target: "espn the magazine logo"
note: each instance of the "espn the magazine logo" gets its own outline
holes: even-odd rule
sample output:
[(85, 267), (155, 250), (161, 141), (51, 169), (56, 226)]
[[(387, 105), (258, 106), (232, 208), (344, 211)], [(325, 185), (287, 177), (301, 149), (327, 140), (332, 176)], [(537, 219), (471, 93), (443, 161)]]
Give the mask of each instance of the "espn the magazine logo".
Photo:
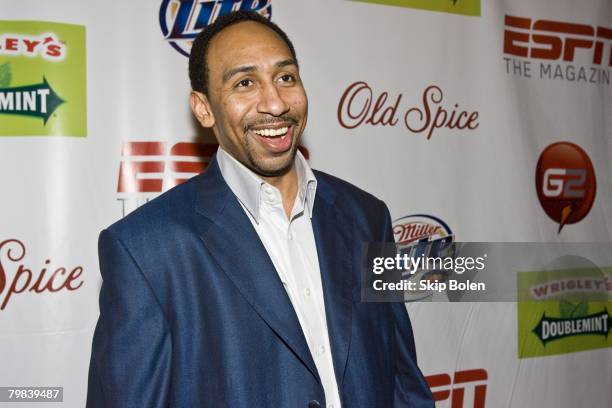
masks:
[[(452, 376), (445, 373), (427, 376), (426, 378), (435, 401), (442, 401), (451, 400), (450, 408), (467, 408), (471, 406), (475, 408), (485, 408), (488, 374), (485, 369), (472, 369), (470, 370), (455, 371)], [(470, 405), (470, 399), (466, 397), (466, 389), (468, 394), (472, 394), (473, 405)]]

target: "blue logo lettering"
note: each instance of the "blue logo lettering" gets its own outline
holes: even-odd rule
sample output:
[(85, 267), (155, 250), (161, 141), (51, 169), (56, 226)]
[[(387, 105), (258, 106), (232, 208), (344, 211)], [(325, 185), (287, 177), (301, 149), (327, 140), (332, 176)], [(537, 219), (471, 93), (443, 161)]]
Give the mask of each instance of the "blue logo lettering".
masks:
[(163, 0), (160, 8), (159, 17), (160, 26), (165, 39), (180, 53), (189, 57), (192, 40), (208, 25), (212, 23), (220, 16), (239, 10), (255, 11), (270, 19), (272, 11), (271, 0)]

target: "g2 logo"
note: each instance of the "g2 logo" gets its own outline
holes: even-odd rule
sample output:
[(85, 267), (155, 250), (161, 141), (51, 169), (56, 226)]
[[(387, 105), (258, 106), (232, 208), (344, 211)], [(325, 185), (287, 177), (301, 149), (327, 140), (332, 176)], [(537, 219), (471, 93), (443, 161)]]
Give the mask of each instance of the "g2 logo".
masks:
[(538, 161), (536, 169), (536, 191), (543, 209), (552, 220), (559, 224), (558, 234), (566, 224), (573, 224), (582, 220), (589, 212), (595, 199), (596, 189), (596, 178), (592, 163), (586, 152), (578, 145), (568, 142), (559, 142), (550, 145), (543, 150)]
[(575, 169), (549, 168), (544, 172), (543, 189), (543, 194), (547, 197), (576, 198), (581, 198), (585, 196), (585, 185), (587, 178), (587, 171), (584, 169)]

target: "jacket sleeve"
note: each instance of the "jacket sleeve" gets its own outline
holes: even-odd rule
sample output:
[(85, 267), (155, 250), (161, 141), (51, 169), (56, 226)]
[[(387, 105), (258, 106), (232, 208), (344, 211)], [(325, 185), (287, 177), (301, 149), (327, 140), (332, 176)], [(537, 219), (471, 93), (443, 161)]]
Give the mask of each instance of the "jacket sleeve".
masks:
[[(434, 401), (429, 387), (424, 377), (417, 364), (416, 351), (411, 323), (404, 303), (395, 302), (390, 304), (394, 320), (394, 324), (396, 364), (394, 400), (394, 407), (399, 408), (430, 408), (435, 407)], [(391, 218), (388, 210), (385, 204), (384, 238), (384, 242), (394, 243)]]
[(171, 337), (166, 319), (149, 283), (134, 259), (120, 240), (116, 238), (112, 232), (105, 230), (99, 236), (99, 252), (100, 268), (103, 281), (99, 297), (100, 316), (94, 333), (88, 379), (87, 408), (110, 407), (117, 408), (128, 407), (168, 407), (171, 373)]

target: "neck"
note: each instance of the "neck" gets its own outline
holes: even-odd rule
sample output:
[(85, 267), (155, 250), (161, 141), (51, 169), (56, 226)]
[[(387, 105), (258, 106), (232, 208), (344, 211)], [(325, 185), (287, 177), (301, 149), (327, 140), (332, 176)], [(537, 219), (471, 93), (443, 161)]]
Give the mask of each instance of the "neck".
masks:
[(289, 219), (298, 190), (298, 178), (295, 164), (292, 164), (290, 170), (286, 173), (280, 176), (272, 177), (267, 177), (259, 176), (265, 181), (279, 190), (282, 196), (284, 211)]

